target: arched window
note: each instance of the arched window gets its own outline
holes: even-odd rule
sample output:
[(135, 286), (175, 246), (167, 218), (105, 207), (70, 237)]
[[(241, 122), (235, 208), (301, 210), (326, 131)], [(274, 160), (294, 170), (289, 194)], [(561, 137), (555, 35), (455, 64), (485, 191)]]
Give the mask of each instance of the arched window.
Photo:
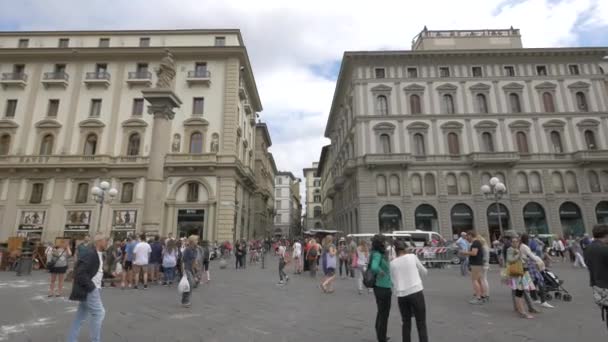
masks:
[(446, 176), (446, 180), (447, 190), (448, 195), (458, 195), (458, 185), (456, 176), (452, 173), (450, 173)]
[(455, 111), (454, 101), (452, 95), (448, 94), (444, 94), (442, 98), (443, 100), (443, 105), (444, 113), (449, 114), (453, 114)]
[(556, 153), (563, 153), (564, 151), (563, 147), (560, 133), (556, 131), (553, 131), (550, 133), (551, 143), (553, 147), (553, 151)]
[(421, 105), (420, 96), (416, 94), (412, 94), (411, 96), (410, 94), (410, 110), (411, 114), (421, 114)]
[(389, 178), (389, 185), (390, 195), (395, 196), (399, 196), (400, 194), (400, 180), (398, 175), (397, 175), (392, 174)]
[(521, 113), (522, 111), (519, 95), (515, 93), (510, 93), (509, 95), (509, 99), (511, 111), (513, 113)]
[(486, 173), (482, 173), (481, 178), (481, 185), (489, 185), (490, 181), (490, 180), (492, 177), (489, 173), (485, 172)]
[(190, 140), (190, 144), (189, 153), (192, 154), (201, 154), (203, 151), (203, 137), (202, 133), (198, 132), (195, 132), (191, 134)]
[(388, 115), (388, 101), (386, 96), (384, 95), (378, 95), (376, 99), (376, 110), (378, 115), (382, 115), (384, 116)]
[(477, 109), (479, 113), (488, 113), (488, 108), (486, 96), (483, 94), (478, 94), (476, 95), (477, 105)]
[(532, 172), (530, 175), (530, 184), (531, 192), (536, 194), (539, 193), (543, 193), (543, 190), (541, 178), (539, 173), (537, 172)]
[(588, 171), (588, 178), (590, 190), (592, 192), (601, 192), (601, 188), (599, 178), (597, 172), (590, 170), (592, 171)]
[(387, 154), (391, 153), (391, 142), (390, 135), (388, 134), (382, 134), (380, 136), (380, 140), (381, 148), (382, 153)]
[(454, 155), (459, 155), (460, 153), (459, 139), (457, 134), (453, 132), (449, 132), (447, 136), (448, 140), (448, 148), (449, 154)]
[(422, 156), (426, 155), (425, 147), (425, 143), (423, 134), (419, 133), (415, 133), (417, 134), (414, 134), (414, 138), (415, 152), (417, 156)]
[(550, 92), (544, 92), (542, 96), (544, 108), (545, 112), (549, 112), (551, 113), (555, 112), (555, 106), (553, 96)]
[(608, 192), (608, 171), (602, 171), (601, 174), (601, 181), (603, 189), (603, 191)]
[(585, 93), (581, 92), (577, 92), (575, 95), (576, 99), (577, 110), (579, 111), (586, 112), (588, 111), (588, 105)]
[(121, 203), (129, 203), (133, 201), (134, 187), (134, 183), (128, 182), (122, 184), (121, 199)]
[(411, 184), (412, 194), (415, 195), (422, 195), (423, 191), (422, 185), (422, 181), (420, 175), (416, 174), (414, 174), (411, 178)]
[(88, 198), (89, 190), (89, 184), (87, 183), (79, 183), (77, 189), (75, 201), (75, 203), (86, 203)]
[(83, 154), (86, 155), (95, 155), (96, 153), (98, 139), (96, 134), (91, 133), (86, 137), (84, 149)]
[(11, 136), (8, 134), (4, 134), (0, 139), (0, 155), (8, 155), (10, 151)]
[(399, 208), (393, 205), (386, 205), (381, 208), (379, 215), (379, 227), (380, 233), (391, 233), (392, 231), (401, 230), (402, 224), (402, 219), (401, 212)]
[(383, 175), (379, 175), (376, 177), (377, 183), (377, 195), (380, 196), (386, 196), (387, 194), (387, 188), (386, 177)]
[(436, 193), (436, 189), (435, 178), (433, 174), (429, 173), (428, 172), (425, 176), (424, 181), (424, 187), (426, 195), (435, 195)]
[(40, 155), (52, 155), (53, 153), (54, 137), (52, 134), (48, 134), (43, 137), (43, 138), (41, 142), (40, 149)]
[(525, 132), (520, 131), (516, 133), (517, 148), (519, 153), (524, 154), (529, 154), (529, 149), (527, 136)]
[(528, 180), (527, 175), (523, 172), (519, 172), (517, 175), (517, 181), (518, 189), (520, 193), (526, 194), (530, 192)]
[(189, 202), (198, 202), (199, 200), (199, 184), (195, 182), (192, 182), (187, 184), (187, 197), (186, 201)]
[(471, 194), (471, 189), (470, 178), (468, 174), (466, 173), (461, 173), (459, 179), (460, 177), (460, 190), (461, 194)]
[(482, 139), (483, 145), (482, 143), (483, 148), (483, 152), (494, 152), (494, 147), (492, 134), (488, 132), (484, 132), (483, 134), (482, 132)]
[(591, 130), (586, 130), (584, 133), (584, 135), (586, 146), (588, 150), (596, 150), (597, 148), (597, 146), (594, 132)]
[(130, 156), (135, 156), (139, 155), (140, 145), (140, 136), (138, 133), (134, 133), (129, 136), (127, 151), (127, 155)]
[(322, 214), (322, 210), (320, 206), (316, 206), (315, 208), (314, 206), (313, 214), (314, 218), (321, 218)]
[(566, 174), (565, 180), (566, 182), (566, 186), (568, 193), (578, 193), (579, 189), (578, 185), (577, 178), (574, 172), (568, 171)]

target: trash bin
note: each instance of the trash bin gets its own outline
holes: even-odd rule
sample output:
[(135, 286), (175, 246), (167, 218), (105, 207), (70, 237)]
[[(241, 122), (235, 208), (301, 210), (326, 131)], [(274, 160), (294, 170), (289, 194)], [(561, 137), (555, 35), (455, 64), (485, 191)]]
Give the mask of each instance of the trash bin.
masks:
[(18, 262), (18, 265), (16, 269), (16, 276), (30, 275), (33, 267), (33, 257), (31, 252), (24, 252), (20, 258)]

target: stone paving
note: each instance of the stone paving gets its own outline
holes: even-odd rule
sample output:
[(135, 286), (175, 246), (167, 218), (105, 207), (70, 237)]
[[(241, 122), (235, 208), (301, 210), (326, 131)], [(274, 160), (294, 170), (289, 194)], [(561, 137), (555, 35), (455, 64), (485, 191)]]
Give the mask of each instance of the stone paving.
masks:
[[(316, 282), (307, 275), (292, 276), (287, 286), (277, 287), (277, 260), (271, 257), (266, 269), (251, 265), (245, 270), (219, 269), (212, 262), (212, 282), (195, 290), (192, 309), (180, 307), (176, 288), (153, 286), (147, 290), (104, 289), (102, 296), (107, 313), (103, 328), (103, 341), (202, 341), (206, 342), (307, 341), (330, 342), (374, 341), (375, 302), (371, 294), (358, 295), (352, 279), (338, 279), (335, 294), (321, 294)], [(505, 342), (524, 341), (607, 341), (608, 333), (592, 300), (587, 282), (587, 271), (559, 264), (555, 269), (575, 299), (569, 303), (554, 301), (557, 309), (545, 310), (534, 320), (520, 319), (513, 313), (509, 290), (499, 283), (498, 269), (491, 272), (491, 302), (483, 306), (473, 306), (467, 303), (470, 298), (471, 291), (468, 279), (460, 276), (457, 268), (434, 270), (424, 279), (430, 341), (458, 342), (463, 341)], [(47, 299), (46, 294), (48, 284), (47, 273), (37, 272), (28, 277), (15, 277), (14, 273), (2, 272), (0, 276), (0, 341), (42, 341), (46, 342), (65, 341), (65, 337), (76, 308), (75, 304), (65, 299)], [(399, 312), (394, 299), (389, 326), (389, 334), (394, 342), (401, 339)], [(82, 329), (81, 341), (87, 341), (87, 326)]]

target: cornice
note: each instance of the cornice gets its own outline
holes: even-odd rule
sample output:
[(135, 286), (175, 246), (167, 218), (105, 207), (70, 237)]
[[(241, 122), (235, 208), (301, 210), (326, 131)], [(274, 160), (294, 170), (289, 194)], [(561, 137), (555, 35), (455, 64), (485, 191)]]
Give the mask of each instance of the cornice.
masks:
[(187, 127), (200, 126), (207, 126), (210, 124), (209, 123), (206, 119), (199, 117), (193, 117), (188, 119), (183, 122), (183, 125)]
[(123, 127), (147, 127), (148, 125), (143, 119), (137, 118), (133, 118), (123, 121), (122, 126)]
[(36, 128), (61, 128), (62, 126), (59, 122), (53, 119), (45, 119), (38, 121), (35, 125)]
[(15, 129), (19, 127), (19, 125), (13, 121), (11, 120), (4, 119), (0, 120), (0, 129)]
[(90, 118), (80, 122), (79, 127), (86, 128), (101, 128), (105, 127), (105, 124), (101, 121), (97, 119), (94, 119)]

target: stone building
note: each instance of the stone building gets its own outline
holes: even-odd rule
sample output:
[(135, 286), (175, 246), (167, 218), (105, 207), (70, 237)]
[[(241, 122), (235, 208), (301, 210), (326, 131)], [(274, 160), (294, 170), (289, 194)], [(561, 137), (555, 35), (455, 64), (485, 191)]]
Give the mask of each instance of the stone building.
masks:
[(250, 232), (249, 238), (260, 239), (272, 236), (274, 223), (275, 209), (274, 205), (275, 201), (274, 181), (277, 170), (275, 162), (272, 154), (267, 151), (272, 144), (267, 125), (263, 123), (257, 123), (256, 128), (255, 149), (254, 153), (255, 157), (255, 167), (254, 172), (256, 179), (257, 188), (254, 197), (254, 211), (255, 215), (254, 224), (255, 229)]
[(303, 173), (305, 181), (306, 193), (306, 205), (303, 225), (306, 230), (313, 229), (321, 229), (323, 226), (322, 219), (323, 209), (322, 211), (321, 190), (321, 180), (317, 175), (318, 162), (314, 162), (312, 167), (303, 169)]
[[(136, 232), (183, 235), (195, 233), (208, 240), (229, 240), (249, 236), (254, 229), (253, 195), (258, 187), (253, 173), (256, 130), (256, 113), (262, 109), (248, 55), (239, 30), (173, 30), (161, 31), (0, 32), (0, 218), (0, 241), (14, 235), (25, 235), (50, 240), (57, 236), (81, 235), (99, 230), (120, 237)], [(172, 87), (176, 103), (182, 102), (172, 115), (170, 108), (161, 117), (153, 107), (154, 117), (147, 112), (149, 98), (142, 95), (157, 83), (157, 70), (167, 67), (175, 72)], [(106, 203), (101, 213), (89, 192), (102, 181), (108, 181), (119, 193), (111, 203)], [(173, 55), (173, 61), (163, 61), (168, 51)]]
[(291, 237), (301, 229), (301, 207), (299, 189), (300, 179), (296, 178), (291, 172), (280, 171), (275, 174), (275, 209), (276, 215), (274, 221), (274, 231), (273, 235), (287, 237)]
[[(332, 145), (322, 150), (319, 171), (322, 176), (325, 213), (330, 213), (337, 229), (355, 232), (370, 232), (419, 229), (438, 231), (448, 238), (461, 231), (474, 228), (493, 238), (499, 234), (499, 218), (502, 227), (537, 233), (574, 234), (589, 232), (594, 224), (608, 221), (608, 112), (606, 64), (607, 48), (523, 48), (519, 30), (430, 31), (425, 28), (413, 41), (411, 51), (379, 51), (345, 52), (325, 133)], [(495, 176), (506, 184), (507, 192), (497, 204), (481, 195), (480, 187)]]

